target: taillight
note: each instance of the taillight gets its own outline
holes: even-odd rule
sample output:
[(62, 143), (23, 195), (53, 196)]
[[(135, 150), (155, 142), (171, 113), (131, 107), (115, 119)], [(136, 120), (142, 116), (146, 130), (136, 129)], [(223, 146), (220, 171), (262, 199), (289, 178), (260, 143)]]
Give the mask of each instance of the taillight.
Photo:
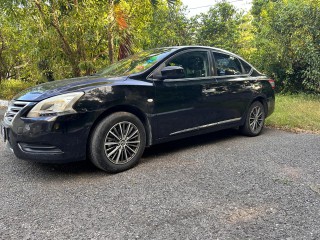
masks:
[(274, 88), (275, 90), (275, 81), (272, 79), (270, 79), (268, 80), (273, 90)]

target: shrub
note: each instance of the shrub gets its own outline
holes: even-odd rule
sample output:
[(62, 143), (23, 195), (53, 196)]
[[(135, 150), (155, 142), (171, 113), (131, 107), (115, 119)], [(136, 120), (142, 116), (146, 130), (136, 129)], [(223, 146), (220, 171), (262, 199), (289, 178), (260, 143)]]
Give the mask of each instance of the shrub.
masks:
[(21, 80), (11, 79), (9, 80), (3, 80), (0, 84), (0, 99), (10, 100), (11, 99), (17, 94), (26, 88), (34, 86), (36, 84), (33, 82), (28, 82)]

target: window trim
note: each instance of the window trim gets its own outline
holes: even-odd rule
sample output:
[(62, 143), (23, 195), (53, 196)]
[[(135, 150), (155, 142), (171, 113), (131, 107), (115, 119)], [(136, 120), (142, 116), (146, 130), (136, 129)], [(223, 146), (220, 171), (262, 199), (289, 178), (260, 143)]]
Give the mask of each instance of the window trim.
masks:
[(185, 78), (173, 79), (169, 79), (159, 80), (166, 83), (172, 82), (176, 82), (191, 81), (207, 80), (213, 80), (215, 79), (214, 76), (208, 76), (206, 77), (190, 78)]

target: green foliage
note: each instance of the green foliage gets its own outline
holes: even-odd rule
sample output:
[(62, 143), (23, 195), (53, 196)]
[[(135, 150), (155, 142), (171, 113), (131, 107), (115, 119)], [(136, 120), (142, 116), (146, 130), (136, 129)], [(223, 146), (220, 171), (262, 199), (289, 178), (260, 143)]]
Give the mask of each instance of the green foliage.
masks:
[(5, 99), (9, 100), (11, 99), (17, 94), (23, 90), (30, 87), (34, 86), (36, 84), (33, 82), (26, 82), (21, 80), (9, 79), (11, 80), (7, 80), (0, 83), (0, 99)]
[(208, 13), (204, 13), (197, 16), (193, 20), (197, 26), (196, 27), (196, 40), (197, 44), (204, 45), (213, 46), (226, 49), (235, 52), (239, 49), (238, 45), (238, 40), (240, 36), (240, 32), (238, 27), (241, 22), (241, 14), (238, 13), (233, 5), (229, 3), (225, 2), (221, 2), (211, 7)]
[(0, 14), (0, 82), (5, 79), (12, 78), (18, 78), (27, 79), (30, 75), (30, 69), (28, 68), (29, 60), (30, 60), (24, 51), (28, 49), (24, 47), (24, 42), (27, 37), (27, 33), (21, 27), (19, 23), (14, 22), (15, 19), (19, 19), (25, 14), (21, 9), (17, 9), (16, 12), (20, 16), (15, 17), (8, 15), (5, 13)]
[(254, 24), (257, 29), (255, 39), (256, 48), (258, 49), (255, 57), (255, 61), (257, 65), (261, 66), (261, 69), (276, 79), (278, 85), (282, 91), (296, 92), (305, 91), (320, 92), (320, 19), (319, 15), (320, 7), (320, 0), (285, 0), (273, 2), (272, 1), (256, 0), (253, 4), (252, 12), (255, 18)]
[[(163, 26), (155, 23), (159, 22), (163, 23), (167, 22), (166, 17), (170, 17), (175, 21), (181, 18), (181, 22), (187, 20), (181, 11), (181, 3), (176, 0), (143, 0), (139, 1), (131, 0), (114, 1), (108, 0), (51, 0), (15, 1), (3, 0), (0, 4), (0, 79), (18, 78), (30, 81), (35, 79), (40, 82), (91, 74), (114, 61), (146, 48), (170, 44), (181, 44), (180, 39), (186, 39), (181, 35), (182, 23), (174, 28), (168, 27), (162, 31)], [(150, 35), (153, 31), (167, 36), (159, 38), (155, 34)], [(162, 40), (155, 42), (157, 38)]]
[(257, 48), (255, 45), (255, 33), (256, 29), (252, 23), (253, 17), (250, 13), (246, 13), (248, 14), (242, 15), (237, 31), (239, 31), (238, 36), (239, 34), (239, 38), (237, 40), (237, 45), (238, 49), (235, 49), (235, 52), (251, 63), (253, 63), (256, 55), (257, 53)]
[[(139, 46), (144, 49), (148, 49), (167, 46), (184, 45), (188, 45), (193, 43), (190, 37), (191, 33), (189, 26), (190, 21), (186, 17), (184, 8), (182, 8), (181, 4), (177, 4), (169, 8), (166, 4), (159, 4), (156, 11), (155, 10), (149, 20), (150, 22), (141, 27), (139, 33), (139, 37), (135, 38)], [(138, 22), (137, 27), (142, 23)]]
[(252, 24), (253, 16), (249, 13), (245, 14), (236, 10), (232, 4), (225, 2), (220, 2), (213, 6), (207, 13), (203, 13), (194, 17), (189, 25), (189, 29), (194, 33), (193, 41), (198, 45), (203, 45), (212, 46), (228, 50), (238, 54), (249, 61), (252, 60), (256, 52), (256, 48), (254, 43), (255, 37), (255, 28)]

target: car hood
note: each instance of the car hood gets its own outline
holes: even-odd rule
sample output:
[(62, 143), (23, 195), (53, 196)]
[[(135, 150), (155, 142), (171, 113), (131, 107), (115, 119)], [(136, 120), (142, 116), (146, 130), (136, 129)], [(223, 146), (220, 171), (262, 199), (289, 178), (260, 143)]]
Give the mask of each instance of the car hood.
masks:
[(16, 100), (21, 101), (28, 101), (33, 102), (31, 101), (37, 102), (47, 98), (66, 93), (70, 92), (83, 91), (101, 86), (105, 86), (114, 84), (116, 82), (123, 81), (128, 77), (117, 77), (107, 78), (99, 76), (89, 76), (85, 77), (73, 78), (70, 79), (58, 80), (41, 84), (34, 87), (29, 88), (21, 92), (13, 98)]

